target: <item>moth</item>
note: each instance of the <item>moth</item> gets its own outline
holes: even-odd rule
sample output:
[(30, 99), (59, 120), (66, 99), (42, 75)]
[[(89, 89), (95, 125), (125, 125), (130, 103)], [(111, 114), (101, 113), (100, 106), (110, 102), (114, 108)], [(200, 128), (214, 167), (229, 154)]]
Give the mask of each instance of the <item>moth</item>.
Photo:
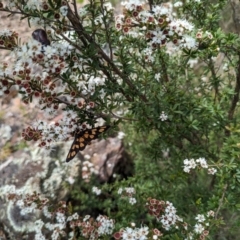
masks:
[(76, 155), (78, 152), (84, 150), (87, 145), (91, 143), (92, 140), (97, 139), (100, 134), (105, 132), (106, 131), (107, 131), (110, 126), (102, 126), (94, 128), (83, 130), (77, 130), (75, 133), (75, 138), (72, 144), (67, 156), (66, 161), (67, 162), (71, 161)]
[(36, 29), (32, 34), (33, 39), (37, 40), (39, 42), (44, 46), (46, 46), (50, 45), (50, 42), (48, 38), (47, 37), (47, 32), (46, 34), (45, 30), (41, 29)]

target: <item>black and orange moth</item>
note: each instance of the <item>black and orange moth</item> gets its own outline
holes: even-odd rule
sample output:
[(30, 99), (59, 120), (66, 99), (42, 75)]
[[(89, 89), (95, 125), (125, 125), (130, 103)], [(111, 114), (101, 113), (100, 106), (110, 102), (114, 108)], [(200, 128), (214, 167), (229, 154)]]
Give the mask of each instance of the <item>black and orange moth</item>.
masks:
[(107, 131), (110, 126), (101, 126), (95, 128), (83, 130), (77, 130), (75, 133), (75, 137), (67, 156), (66, 161), (67, 162), (71, 161), (77, 154), (80, 151), (84, 150), (87, 145), (91, 143), (92, 140), (97, 139), (100, 134), (105, 132), (106, 131)]

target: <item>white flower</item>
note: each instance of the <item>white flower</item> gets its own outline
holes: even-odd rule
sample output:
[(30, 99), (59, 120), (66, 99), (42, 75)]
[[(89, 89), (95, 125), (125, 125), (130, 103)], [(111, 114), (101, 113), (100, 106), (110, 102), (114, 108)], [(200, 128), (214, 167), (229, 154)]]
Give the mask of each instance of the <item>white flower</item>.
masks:
[(67, 6), (63, 6), (60, 8), (60, 12), (62, 16), (66, 16), (68, 12), (68, 7)]
[(154, 76), (157, 81), (159, 82), (161, 75), (160, 73), (156, 73), (158, 74), (154, 74), (156, 75)]
[(186, 35), (184, 35), (181, 42), (181, 47), (184, 47), (188, 49), (195, 49), (197, 47), (197, 43), (195, 39), (190, 36)]
[(1, 36), (10, 36), (14, 33), (12, 31), (8, 29), (3, 29), (5, 30), (1, 30), (0, 33)]
[(159, 118), (160, 119), (162, 120), (160, 121), (165, 121), (169, 118), (168, 117), (165, 113), (163, 110)]
[(189, 163), (189, 167), (193, 169), (195, 169), (197, 165), (194, 159), (190, 159)]
[(43, 213), (45, 217), (50, 218), (52, 217), (52, 214), (48, 211), (48, 207), (46, 206), (44, 206), (43, 209)]
[(206, 220), (204, 216), (205, 215), (199, 214), (198, 213), (197, 217), (194, 218), (197, 220), (199, 221), (197, 222), (204, 222)]
[(133, 205), (137, 202), (136, 199), (131, 197), (130, 199), (129, 197), (129, 202), (132, 206)]
[(133, 227), (135, 227), (137, 225), (133, 222), (132, 221), (130, 225)]
[(217, 169), (213, 168), (209, 168), (208, 170), (208, 174), (214, 175), (217, 171)]
[(85, 223), (90, 217), (90, 215), (86, 215), (83, 220)]
[(134, 230), (131, 228), (128, 227), (124, 229), (122, 233), (122, 239), (130, 239), (128, 240), (133, 239), (131, 240), (136, 239), (132, 236), (134, 236)]
[(70, 176), (65, 180), (69, 181), (67, 182), (72, 185), (75, 181), (75, 179), (71, 176)]
[(110, 2), (106, 2), (105, 4), (104, 2), (104, 7), (108, 10), (106, 11), (110, 11), (114, 9), (111, 3)]
[(56, 214), (56, 219), (58, 223), (65, 223), (66, 216), (62, 213), (58, 212)]
[(138, 6), (141, 6), (144, 2), (145, 1), (137, 0), (128, 0), (124, 2), (121, 2), (121, 5), (125, 7), (127, 10), (131, 11), (136, 10), (134, 9)]
[(98, 188), (94, 186), (92, 188), (92, 192), (96, 194), (96, 195), (100, 195), (101, 193), (101, 189)]
[(224, 63), (223, 67), (223, 71), (229, 71), (229, 67), (228, 63)]
[(200, 163), (201, 167), (204, 168), (208, 168), (208, 165), (205, 158), (200, 158), (195, 161), (199, 163)]
[(48, 222), (48, 223), (45, 224), (45, 228), (51, 230), (49, 231), (53, 231), (55, 227), (55, 225)]
[(60, 234), (58, 230), (54, 230), (51, 236), (51, 239), (54, 240), (58, 240), (60, 236)]
[(201, 234), (204, 230), (204, 227), (200, 224), (196, 224), (194, 227), (194, 231), (197, 233)]
[(184, 166), (184, 167), (183, 171), (187, 173), (189, 173), (191, 169), (189, 166)]
[(147, 239), (146, 236), (147, 236), (149, 232), (149, 228), (146, 226), (144, 227), (142, 227), (138, 229), (136, 229), (138, 234), (139, 234), (141, 240), (146, 239)]
[(44, 222), (40, 219), (36, 221), (35, 221), (34, 225), (35, 223), (35, 228), (34, 226), (35, 230), (35, 231), (40, 232), (38, 231), (42, 231), (41, 230), (44, 225)]
[(183, 3), (180, 1), (177, 2), (172, 5), (176, 8), (183, 6)]
[(124, 132), (120, 131), (119, 133), (118, 131), (118, 135), (117, 138), (121, 140), (122, 139), (124, 138), (125, 134)]
[(72, 216), (72, 218), (76, 220), (80, 218), (79, 217), (78, 213), (74, 213)]
[(117, 193), (120, 195), (122, 194), (123, 190), (122, 188), (119, 188)]
[(37, 232), (35, 236), (35, 240), (45, 240), (46, 239), (42, 233), (41, 232)]
[(160, 28), (158, 28), (154, 31), (151, 31), (151, 33), (155, 36), (152, 38), (152, 42), (154, 43), (161, 44), (162, 40), (163, 40), (167, 37), (166, 36)]
[(79, 13), (80, 17), (82, 17), (86, 15), (87, 15), (87, 11), (86, 8), (83, 7), (79, 9)]
[(108, 235), (112, 234), (114, 227), (114, 222), (113, 220), (101, 215), (99, 215), (96, 220), (100, 223), (100, 225), (98, 229), (98, 233), (100, 236), (103, 235), (108, 234)]
[(129, 187), (127, 188), (126, 186), (125, 191), (130, 194), (134, 194), (135, 193), (135, 189), (133, 187)]
[(214, 217), (215, 214), (214, 211), (211, 210), (207, 212), (207, 217), (211, 217), (209, 216)]

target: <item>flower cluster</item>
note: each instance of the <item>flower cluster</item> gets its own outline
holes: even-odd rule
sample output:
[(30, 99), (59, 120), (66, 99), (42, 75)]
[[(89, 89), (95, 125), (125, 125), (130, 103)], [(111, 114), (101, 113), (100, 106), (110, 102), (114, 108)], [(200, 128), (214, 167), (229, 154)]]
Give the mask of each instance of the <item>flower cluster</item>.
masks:
[(90, 215), (87, 215), (81, 220), (77, 214), (71, 215), (73, 216), (68, 217), (67, 221), (70, 221), (70, 226), (73, 230), (77, 227), (81, 229), (81, 235), (86, 238), (89, 239), (98, 239), (98, 237), (105, 235), (111, 235), (113, 231), (114, 227), (114, 221), (105, 216), (101, 215), (98, 216), (95, 221)]
[(64, 201), (61, 201), (53, 206), (52, 205), (47, 198), (42, 198), (39, 194), (35, 193), (31, 194), (25, 194), (23, 189), (18, 189), (13, 185), (6, 185), (1, 190), (3, 194), (7, 200), (12, 202), (21, 209), (20, 214), (25, 216), (30, 213), (36, 213), (36, 211), (41, 211), (46, 218), (52, 220), (49, 222), (44, 222), (40, 219), (35, 221), (33, 228), (26, 229), (29, 231), (35, 231), (35, 240), (45, 240), (44, 229), (49, 230), (52, 234), (50, 239), (57, 240), (62, 236), (66, 236), (66, 230), (67, 224), (69, 221), (70, 227), (74, 232), (78, 227), (81, 231), (81, 235), (84, 237), (94, 239), (98, 239), (99, 236), (107, 235), (111, 235), (113, 233), (114, 225), (114, 221), (106, 216), (99, 215), (95, 220), (88, 215), (82, 218), (76, 213), (70, 214), (69, 209)]
[(101, 189), (97, 188), (99, 187), (93, 186), (92, 188), (92, 192), (96, 194), (96, 195), (100, 195), (101, 193)]
[[(188, 235), (188, 239), (195, 239), (197, 237), (199, 237), (197, 238), (203, 240), (209, 235), (209, 231), (206, 229), (208, 229), (210, 225), (208, 221), (209, 221), (209, 219), (214, 217), (214, 212), (211, 210), (206, 213), (208, 214), (199, 214), (194, 218), (198, 221), (197, 222), (194, 226), (193, 232), (189, 232)], [(195, 238), (192, 237), (196, 236), (195, 237)]]
[[(56, 141), (66, 141), (70, 135), (74, 133), (76, 129), (83, 129), (93, 127), (85, 123), (94, 115), (95, 102), (91, 100), (91, 96), (97, 91), (99, 91), (98, 98), (104, 97), (105, 93), (103, 89), (105, 82), (105, 78), (100, 74), (96, 77), (89, 74), (84, 74), (78, 73), (84, 70), (82, 66), (92, 60), (80, 58), (81, 52), (77, 50), (73, 52), (73, 48), (69, 43), (54, 35), (56, 41), (52, 41), (51, 45), (42, 45), (42, 42), (34, 39), (30, 40), (21, 46), (16, 47), (14, 51), (15, 63), (10, 66), (6, 63), (0, 64), (0, 96), (9, 94), (17, 89), (22, 94), (24, 104), (33, 103), (38, 109), (44, 109), (44, 114), (46, 118), (51, 119), (55, 118), (63, 110), (62, 118), (56, 121), (50, 123), (42, 121), (38, 121), (32, 126), (24, 130), (22, 135), (24, 139), (28, 141), (33, 140), (39, 142), (39, 146), (47, 150), (51, 150), (52, 143)], [(5, 44), (10, 41), (14, 41), (18, 34), (5, 30), (0, 33), (0, 43)], [(75, 110), (83, 111), (84, 119), (80, 118)], [(67, 72), (72, 68), (73, 72)]]
[(1, 190), (3, 194), (6, 198), (8, 201), (12, 201), (13, 202), (22, 210), (20, 211), (21, 215), (24, 215), (33, 212), (36, 210), (42, 210), (46, 205), (49, 201), (47, 198), (41, 198), (40, 195), (35, 192), (31, 194), (25, 194), (24, 191), (25, 193), (24, 189), (16, 189), (16, 186), (14, 185), (5, 185)]
[(174, 16), (173, 7), (171, 3), (165, 3), (160, 5), (154, 6), (151, 10), (145, 9), (144, 1), (127, 0), (129, 1), (122, 2), (124, 9), (124, 15), (121, 15), (116, 18), (116, 28), (121, 31), (125, 34), (129, 35), (134, 38), (142, 38), (147, 42), (148, 46), (154, 49), (155, 48), (163, 46), (167, 44), (171, 44), (177, 47), (182, 47), (190, 49), (196, 48), (197, 44), (195, 39), (191, 37), (188, 33), (192, 32), (194, 28), (193, 24), (192, 24), (186, 20), (179, 19), (175, 19)]
[(170, 230), (171, 227), (175, 227), (177, 228), (179, 223), (183, 224), (184, 226), (183, 221), (176, 213), (176, 209), (173, 205), (173, 204), (167, 201), (160, 201), (156, 199), (149, 198), (147, 204), (147, 206), (149, 214), (154, 216), (160, 223), (161, 221), (162, 227), (166, 230)]
[(119, 188), (118, 190), (118, 194), (122, 196), (120, 197), (127, 197), (129, 199), (129, 203), (133, 205), (138, 201), (135, 200), (137, 199), (132, 196), (135, 194), (135, 189), (132, 187), (126, 187), (123, 189), (124, 188)]
[(138, 228), (135, 227), (135, 223), (131, 223), (131, 227), (122, 228), (120, 231), (114, 233), (113, 237), (116, 239), (120, 239), (125, 240), (129, 239), (134, 240), (140, 240), (138, 239), (144, 240), (151, 239), (158, 240), (163, 235), (157, 228), (153, 229), (149, 229), (149, 227), (145, 226)]
[(117, 138), (121, 140), (125, 137), (126, 134), (124, 132), (120, 131), (121, 132), (118, 132)]
[(135, 228), (125, 227), (127, 228), (122, 229), (118, 232), (115, 233), (114, 236), (115, 239), (120, 239), (124, 240), (129, 239), (135, 240), (139, 239), (143, 240), (148, 239), (149, 229), (146, 225), (145, 227)]
[[(131, 223), (131, 227), (123, 228), (113, 234), (115, 224), (114, 220), (106, 216), (100, 215), (95, 219), (88, 215), (80, 217), (78, 213), (72, 213), (64, 201), (61, 201), (53, 206), (49, 199), (41, 197), (39, 193), (27, 194), (26, 195), (24, 189), (19, 190), (13, 185), (6, 185), (1, 191), (8, 201), (12, 202), (21, 209), (20, 214), (25, 216), (36, 211), (41, 211), (45, 218), (44, 222), (40, 219), (36, 220), (33, 226), (29, 227), (28, 231), (35, 232), (35, 240), (44, 240), (46, 239), (45, 235), (46, 231), (51, 233), (51, 239), (55, 240), (60, 239), (68, 233), (70, 238), (68, 239), (74, 239), (75, 233), (80, 231), (81, 236), (87, 239), (98, 239), (102, 236), (111, 236), (112, 234), (115, 239), (137, 239), (135, 240), (142, 239), (159, 239), (163, 235), (162, 232), (155, 228), (151, 229), (147, 226), (143, 226), (139, 228), (135, 227), (135, 223)], [(177, 228), (182, 227), (183, 230), (187, 230), (187, 225), (176, 213), (176, 209), (171, 202), (149, 198), (147, 204), (149, 214), (155, 217), (158, 222), (160, 222), (163, 229), (168, 230), (173, 227)], [(209, 234), (208, 228), (209, 226), (209, 220), (214, 217), (214, 211), (209, 211), (205, 214), (199, 214), (194, 218), (198, 221), (193, 227), (192, 233), (191, 231), (185, 232), (189, 239), (194, 239), (193, 237), (200, 237), (200, 239), (205, 239)], [(135, 193), (134, 188), (125, 188), (125, 190), (119, 188), (119, 192), (121, 195), (123, 191), (129, 194)], [(70, 226), (70, 232), (67, 231), (67, 226)]]
[[(23, 4), (19, 4), (19, 2), (15, 0), (16, 1), (4, 1), (4, 5), (1, 1), (0, 4), (0, 9), (12, 10), (16, 9), (20, 9), (23, 11), (34, 11), (35, 13), (39, 11), (43, 12), (48, 11), (54, 10), (55, 12), (54, 18), (59, 18), (58, 15), (62, 14), (63, 17), (66, 16), (67, 12), (66, 2), (65, 1), (61, 1), (62, 7), (60, 7), (59, 11), (56, 11), (56, 4), (55, 6), (53, 5), (54, 3), (49, 4), (47, 1), (43, 0), (32, 0), (27, 2), (27, 4), (21, 5)], [(36, 22), (36, 19), (35, 20)]]
[(184, 172), (189, 173), (191, 169), (195, 169), (196, 167), (200, 169), (203, 168), (208, 169), (208, 174), (214, 175), (217, 171), (217, 169), (213, 168), (209, 168), (209, 164), (208, 166), (207, 162), (205, 158), (199, 158), (195, 160), (193, 159), (185, 159), (184, 162)]
[[(92, 174), (96, 174), (97, 175), (99, 173), (97, 169), (96, 170), (94, 164), (89, 161), (85, 161), (83, 162), (82, 171), (82, 178), (87, 182), (89, 181)], [(97, 195), (98, 190), (96, 193)]]
[(105, 216), (99, 215), (96, 220), (98, 223), (98, 229), (97, 231), (99, 236), (105, 235), (109, 235), (113, 233), (114, 225), (114, 221)]
[(6, 47), (7, 49), (11, 49), (17, 46), (18, 38), (18, 34), (15, 32), (10, 30), (4, 29), (6, 30), (1, 30), (0, 33), (0, 47)]

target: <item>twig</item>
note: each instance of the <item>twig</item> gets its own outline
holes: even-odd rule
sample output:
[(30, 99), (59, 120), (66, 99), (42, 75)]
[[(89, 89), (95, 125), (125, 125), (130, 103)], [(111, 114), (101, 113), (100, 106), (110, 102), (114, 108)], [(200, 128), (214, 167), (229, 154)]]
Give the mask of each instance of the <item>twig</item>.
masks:
[(223, 204), (223, 202), (225, 195), (228, 185), (226, 183), (223, 188), (223, 191), (221, 199), (220, 199), (218, 208), (215, 214), (214, 218), (217, 219), (218, 214)]
[[(238, 100), (239, 102), (240, 85), (240, 53), (238, 53), (238, 58), (239, 56), (238, 63), (237, 74), (236, 79), (236, 83), (234, 91), (234, 96), (233, 96), (230, 108), (228, 112), (228, 119), (230, 122), (233, 118), (234, 113), (237, 106)], [(226, 130), (225, 133), (226, 136), (229, 136), (230, 132), (229, 130)]]

